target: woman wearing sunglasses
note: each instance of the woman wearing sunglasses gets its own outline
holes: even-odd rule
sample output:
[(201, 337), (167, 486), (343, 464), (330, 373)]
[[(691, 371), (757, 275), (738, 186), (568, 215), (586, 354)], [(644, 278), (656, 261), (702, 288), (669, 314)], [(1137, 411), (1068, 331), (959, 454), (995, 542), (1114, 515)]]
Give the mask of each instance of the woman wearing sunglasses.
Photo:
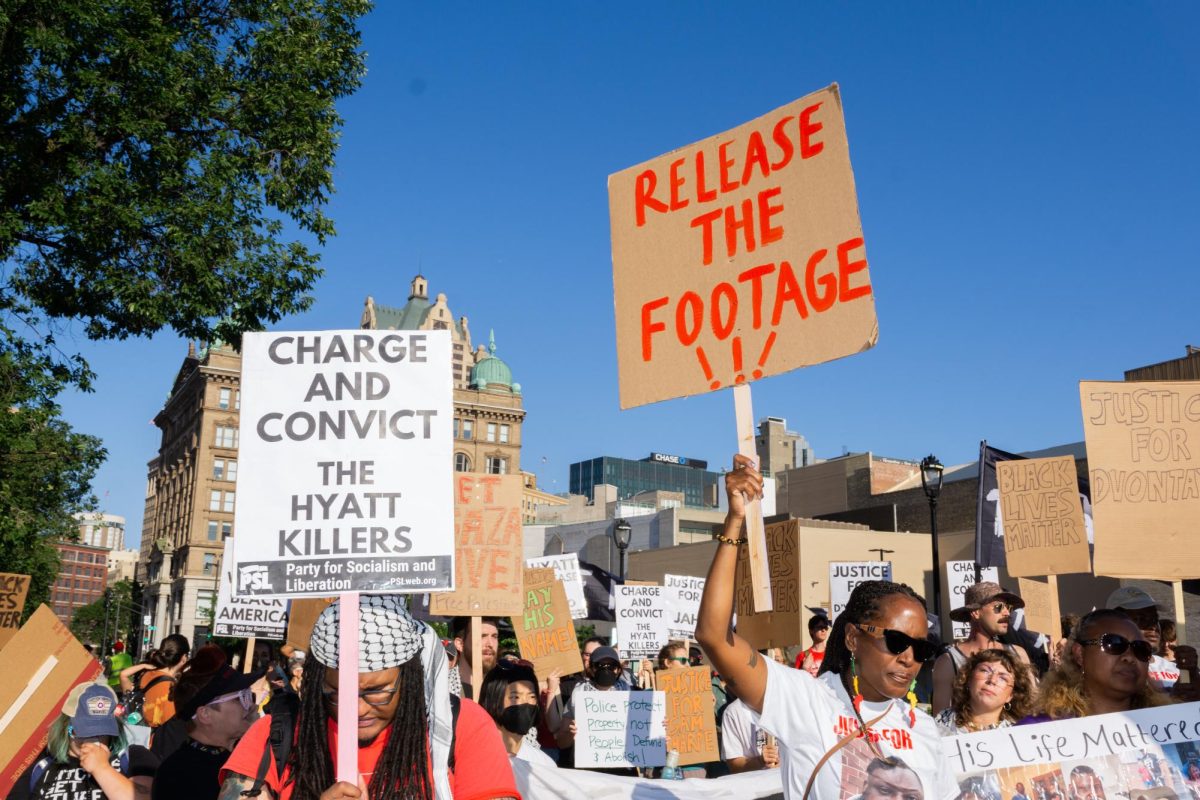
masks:
[(1136, 624), (1120, 610), (1100, 609), (1085, 615), (1073, 631), (1067, 650), (1058, 667), (1048, 673), (1042, 684), (1038, 702), (1039, 716), (1025, 720), (1031, 722), (1088, 716), (1167, 704), (1168, 697), (1153, 686), (1148, 679), (1148, 667), (1153, 651)]
[(739, 455), (726, 479), (729, 512), (708, 576), (698, 618), (697, 637), (713, 664), (747, 706), (759, 715), (761, 727), (775, 735), (781, 751), (785, 796), (797, 800), (807, 798), (834, 799), (841, 797), (841, 749), (858, 739), (870, 746), (874, 756), (888, 763), (900, 758), (920, 780), (922, 796), (931, 800), (956, 797), (959, 790), (942, 752), (938, 731), (931, 717), (915, 708), (914, 682), (922, 665), (936, 655), (936, 647), (927, 640), (928, 621), (923, 600), (904, 584), (868, 580), (857, 587), (833, 626), (818, 677), (765, 659), (731, 630), (735, 570), (739, 558), (745, 558), (744, 527), (746, 499), (761, 496), (763, 480), (750, 459)]
[(977, 652), (969, 658), (958, 674), (953, 689), (951, 705), (935, 718), (944, 736), (1012, 726), (1028, 715), (1035, 701), (1036, 688), (1024, 663), (1007, 651), (986, 649)]

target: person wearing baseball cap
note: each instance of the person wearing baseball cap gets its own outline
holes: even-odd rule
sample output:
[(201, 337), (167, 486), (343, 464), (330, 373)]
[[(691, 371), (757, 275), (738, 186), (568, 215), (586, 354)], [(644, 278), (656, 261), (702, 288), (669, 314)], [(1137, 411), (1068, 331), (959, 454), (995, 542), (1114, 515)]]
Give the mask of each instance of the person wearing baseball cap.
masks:
[[(631, 685), (623, 675), (624, 670), (617, 651), (613, 646), (601, 645), (590, 650), (586, 669), (587, 679), (576, 685), (567, 703), (567, 707), (562, 716), (563, 724), (555, 736), (560, 748), (568, 748), (573, 745), (577, 730), (575, 719), (576, 700), (583, 692), (630, 691)], [(637, 775), (636, 770), (622, 769), (604, 769), (595, 771), (623, 775)]]
[(471, 700), (452, 698), (448, 685), (448, 666), (444, 647), (434, 630), (410, 616), (402, 595), (363, 595), (359, 599), (359, 639), (357, 725), (348, 734), (358, 738), (358, 784), (335, 780), (334, 762), (339, 734), (338, 716), (340, 603), (333, 603), (320, 614), (313, 628), (308, 656), (304, 665), (290, 754), (282, 764), (276, 763), (270, 714), (254, 724), (235, 748), (221, 772), (223, 798), (251, 790), (248, 799), (305, 800), (395, 800), (401, 797), (429, 800), (520, 798), (503, 744), (489, 714)]
[(1004, 649), (1026, 667), (1030, 664), (1028, 654), (1021, 648), (999, 641), (1009, 630), (1012, 610), (1024, 607), (1025, 603), (1019, 596), (1004, 589), (997, 582), (981, 581), (968, 588), (964, 596), (964, 605), (951, 611), (950, 616), (953, 621), (970, 624), (970, 632), (966, 639), (949, 647), (934, 663), (933, 674), (932, 713), (936, 716), (952, 704), (954, 685), (958, 672), (974, 653), (987, 649)]
[[(1117, 589), (1110, 594), (1106, 603), (1107, 608), (1122, 611), (1135, 623), (1154, 652), (1148, 667), (1149, 681), (1158, 688), (1178, 696), (1185, 693), (1184, 686), (1189, 686), (1186, 692), (1189, 696), (1200, 690), (1195, 673), (1198, 658), (1194, 648), (1182, 646), (1176, 648), (1176, 662), (1169, 660), (1160, 653), (1162, 640), (1157, 602), (1145, 590), (1128, 584)], [(1181, 669), (1187, 669), (1190, 674), (1190, 683), (1178, 686), (1179, 692), (1174, 692), (1180, 679)]]
[(128, 732), (116, 715), (118, 703), (115, 693), (103, 682), (78, 684), (69, 692), (59, 715), (50, 725), (46, 748), (42, 756), (17, 779), (8, 795), (9, 800), (46, 800), (63, 797), (85, 800), (133, 800), (136, 784), (139, 791), (149, 793), (159, 761), (144, 747), (129, 744)]

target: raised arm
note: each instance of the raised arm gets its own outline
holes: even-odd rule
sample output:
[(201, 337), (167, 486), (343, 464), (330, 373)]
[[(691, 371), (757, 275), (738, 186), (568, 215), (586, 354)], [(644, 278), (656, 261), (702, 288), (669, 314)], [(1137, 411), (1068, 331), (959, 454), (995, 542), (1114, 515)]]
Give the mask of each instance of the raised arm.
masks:
[[(734, 587), (737, 559), (746, 546), (719, 542), (709, 571), (698, 614), (696, 636), (711, 661), (743, 702), (757, 712), (761, 712), (766, 686), (767, 669), (763, 658), (745, 641), (732, 631)], [(734, 469), (725, 476), (728, 508), (723, 535), (726, 540), (744, 540), (745, 507), (748, 499), (761, 497), (763, 481), (752, 459), (738, 454), (734, 459)]]

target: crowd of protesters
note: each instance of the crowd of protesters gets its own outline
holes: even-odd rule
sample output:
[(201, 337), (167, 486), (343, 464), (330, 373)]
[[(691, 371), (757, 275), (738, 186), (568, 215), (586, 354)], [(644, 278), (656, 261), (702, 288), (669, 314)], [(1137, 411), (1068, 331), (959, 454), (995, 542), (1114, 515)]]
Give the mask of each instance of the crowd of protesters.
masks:
[[(512, 767), (516, 759), (542, 769), (573, 769), (579, 694), (656, 688), (662, 671), (709, 664), (721, 760), (683, 769), (684, 778), (779, 769), (786, 797), (839, 798), (838, 750), (855, 737), (869, 742), (874, 754), (865, 778), (898, 791), (911, 783), (925, 797), (965, 796), (941, 753), (938, 737), (1198, 700), (1197, 651), (1177, 644), (1173, 626), (1160, 619), (1154, 599), (1134, 586), (1119, 588), (1104, 607), (1063, 621), (1063, 638), (1050, 653), (1016, 623), (1023, 599), (988, 580), (970, 587), (952, 619), (970, 625), (967, 637), (945, 647), (937, 642), (922, 597), (903, 584), (871, 580), (858, 585), (835, 621), (819, 613), (808, 619), (809, 646), (787, 657), (782, 650), (755, 651), (732, 626), (734, 570), (742, 548), (745, 502), (761, 493), (761, 475), (740, 455), (726, 478), (729, 510), (707, 579), (695, 633), (701, 648), (683, 640), (667, 643), (654, 660), (629, 661), (603, 637), (581, 643), (582, 674), (538, 674), (531, 663), (501, 649), (502, 620), (486, 617), (453, 619), (447, 640), (410, 615), (403, 596), (363, 595), (360, 601), (356, 783), (336, 780), (340, 604), (329, 605), (313, 628), (308, 652), (288, 648), (254, 658), (253, 670), (240, 671), (215, 644), (191, 652), (186, 638), (170, 635), (139, 664), (113, 660), (104, 679), (74, 687), (49, 727), (45, 751), (16, 782), (8, 798), (92, 800), (233, 800), (240, 797), (306, 800), (520, 798)], [(657, 777), (657, 770), (610, 769), (614, 775)], [(483, 678), (477, 692), (472, 675), (477, 658)]]

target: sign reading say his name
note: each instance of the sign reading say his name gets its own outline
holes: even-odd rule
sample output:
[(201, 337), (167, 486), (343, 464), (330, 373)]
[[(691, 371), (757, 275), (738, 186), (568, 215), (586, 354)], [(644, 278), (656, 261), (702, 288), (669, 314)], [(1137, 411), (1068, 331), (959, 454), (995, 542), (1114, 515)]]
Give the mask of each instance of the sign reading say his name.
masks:
[(214, 615), (214, 635), (247, 638), (251, 637), (268, 640), (282, 640), (286, 638), (288, 626), (287, 601), (276, 598), (236, 597), (233, 591), (235, 566), (233, 538), (225, 540), (221, 569), (217, 606)]
[(522, 590), (522, 546), (521, 497), (523, 485), (521, 475), (503, 475), (455, 473), (454, 483), (456, 558), (456, 590), (430, 595), (430, 613), (446, 616), (507, 616), (521, 613), (525, 599)]
[(664, 574), (664, 586), (669, 616), (668, 621), (668, 636), (672, 639), (695, 639), (695, 630), (699, 607), (705, 584), (705, 579), (691, 576)]
[(665, 699), (662, 691), (581, 691), (573, 696), (576, 724), (575, 767), (640, 767), (665, 765), (666, 756)]
[(1194, 703), (1057, 721), (942, 738), (943, 754), (957, 774), (963, 797), (970, 789), (976, 797), (1010, 797), (1017, 793), (1017, 784), (1023, 784), (1026, 797), (1067, 796), (1067, 787), (1072, 797), (1128, 797), (1137, 798), (1194, 797), (1200, 788), (1200, 704)]
[(236, 514), (237, 595), (242, 596), (328, 596), (357, 591), (406, 593), (453, 589), (454, 567), (452, 460), (452, 393), (449, 331), (406, 332), (357, 330), (246, 334), (243, 343), (239, 492)]
[(1098, 575), (1171, 579), (1200, 578), (1200, 550), (1192, 543), (1200, 513), (1200, 381), (1169, 381), (1161, 382), (1080, 382), (1080, 393), (1090, 476), (1091, 500), (1095, 533), (1094, 572)]
[(15, 635), (20, 626), (20, 620), (23, 610), (29, 586), (30, 576), (20, 574), (0, 573), (0, 648)]
[(1020, 577), (1091, 572), (1090, 556), (1074, 458), (1066, 455), (1048, 458), (1003, 460), (995, 463), (1000, 499), (1000, 511), (1003, 519), (1006, 568), (1010, 575)]
[(584, 671), (573, 622), (563, 585), (551, 567), (525, 568), (523, 582), (525, 599), (522, 613), (512, 616), (512, 624), (522, 658), (531, 661), (537, 674), (544, 677), (556, 669), (565, 675)]
[(668, 616), (662, 585), (615, 585), (615, 609), (617, 642), (622, 656), (626, 658), (654, 658), (668, 640)]
[(854, 354), (876, 344), (878, 329), (838, 86), (832, 85), (737, 127), (609, 176), (609, 191), (621, 408), (709, 391)]
[(526, 560), (526, 567), (552, 567), (558, 580), (562, 582), (571, 610), (571, 618), (576, 619), (582, 619), (587, 617), (587, 607), (582, 576), (577, 553), (540, 557)]
[(668, 750), (677, 750), (680, 754), (679, 765), (686, 765), (720, 760), (717, 734), (711, 671), (707, 666), (698, 666), (660, 670), (656, 674), (656, 686), (665, 696), (666, 712), (665, 717)]
[(853, 591), (860, 583), (873, 580), (891, 581), (892, 577), (892, 562), (876, 561), (865, 561), (863, 562), (829, 562), (831, 609), (831, 623), (844, 609)]

